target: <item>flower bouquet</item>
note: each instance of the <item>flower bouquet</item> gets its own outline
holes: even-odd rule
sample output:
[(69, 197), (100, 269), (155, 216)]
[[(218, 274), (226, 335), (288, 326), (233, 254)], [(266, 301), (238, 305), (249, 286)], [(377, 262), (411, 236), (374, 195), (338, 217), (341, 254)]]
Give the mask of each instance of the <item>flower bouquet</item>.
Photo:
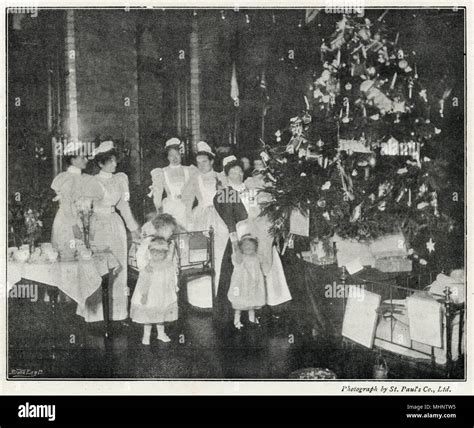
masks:
[(30, 252), (32, 253), (34, 249), (35, 243), (40, 237), (42, 232), (43, 224), (40, 218), (41, 213), (37, 210), (32, 209), (30, 208), (24, 212), (24, 220), (26, 232), (26, 241), (30, 248)]
[(75, 203), (80, 224), (79, 225), (81, 229), (83, 237), (83, 241), (86, 248), (90, 250), (90, 238), (91, 224), (91, 220), (93, 213), (93, 200), (86, 198), (79, 198)]

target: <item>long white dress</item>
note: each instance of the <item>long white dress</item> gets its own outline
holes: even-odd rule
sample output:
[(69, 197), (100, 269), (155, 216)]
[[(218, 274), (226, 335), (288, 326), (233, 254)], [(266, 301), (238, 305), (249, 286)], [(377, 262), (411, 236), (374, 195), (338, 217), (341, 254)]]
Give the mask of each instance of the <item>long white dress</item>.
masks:
[[(219, 174), (212, 170), (207, 173), (197, 172), (183, 189), (183, 197), (186, 207), (188, 231), (198, 231), (209, 230), (211, 226), (214, 230), (214, 255), (213, 264), (215, 271), (215, 289), (217, 292), (222, 259), (228, 239), (228, 230), (223, 221), (217, 213), (213, 203), (214, 197), (217, 191), (217, 183), (219, 179)], [(187, 289), (189, 302), (195, 306), (202, 308), (212, 308), (212, 286), (210, 277), (201, 277), (188, 282)], [(195, 200), (197, 200), (197, 205), (192, 209)]]
[(58, 250), (62, 254), (67, 255), (67, 253), (73, 253), (74, 243), (75, 238), (73, 232), (73, 227), (79, 225), (79, 220), (75, 203), (83, 195), (86, 184), (92, 177), (86, 174), (81, 174), (81, 169), (70, 166), (67, 171), (59, 174), (55, 177), (50, 187), (56, 192), (59, 203), (59, 208), (53, 221), (51, 242)]
[[(112, 290), (109, 290), (111, 316), (111, 320), (125, 320), (128, 316), (128, 300), (129, 290), (127, 284), (127, 237), (124, 222), (131, 232), (139, 228), (133, 216), (129, 204), (129, 193), (128, 178), (125, 173), (110, 174), (102, 172), (94, 176), (86, 190), (87, 196), (94, 198), (94, 213), (91, 228), (91, 241), (95, 244), (102, 246), (108, 246), (120, 263), (120, 268), (114, 279)], [(78, 307), (77, 313), (85, 318), (87, 322), (103, 321), (102, 297), (99, 297), (91, 302), (86, 302), (85, 307)], [(120, 215), (116, 212), (118, 208)]]
[[(151, 171), (154, 204), (158, 213), (161, 208), (164, 213), (172, 215), (176, 220), (179, 226), (185, 230), (187, 229), (186, 207), (183, 201), (182, 192), (185, 185), (195, 173), (196, 168), (193, 166), (189, 167), (180, 165), (176, 166), (169, 166), (162, 168), (156, 168)], [(163, 199), (163, 192), (166, 191), (166, 198)]]

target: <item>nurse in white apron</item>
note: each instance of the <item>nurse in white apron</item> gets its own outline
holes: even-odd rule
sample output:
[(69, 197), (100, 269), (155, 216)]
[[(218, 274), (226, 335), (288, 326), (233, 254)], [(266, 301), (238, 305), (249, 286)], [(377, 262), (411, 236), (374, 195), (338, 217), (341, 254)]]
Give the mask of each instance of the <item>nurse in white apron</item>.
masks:
[[(187, 208), (188, 228), (189, 231), (199, 231), (208, 230), (212, 227), (214, 231), (214, 255), (213, 266), (215, 270), (215, 288), (217, 291), (217, 286), (219, 279), (222, 258), (226, 245), (228, 237), (228, 233), (225, 224), (217, 213), (213, 201), (215, 195), (218, 189), (220, 183), (218, 173), (213, 168), (215, 155), (207, 143), (200, 141), (197, 145), (196, 162), (198, 171), (193, 180), (189, 180), (183, 190), (183, 198)], [(188, 298), (190, 303), (194, 306), (201, 308), (212, 308), (212, 289), (210, 277), (202, 277), (188, 282)]]
[(266, 266), (270, 266), (269, 270), (266, 274), (266, 289), (267, 287), (266, 302), (268, 306), (275, 306), (283, 303), (292, 299), (287, 283), (279, 253), (276, 248), (272, 234), (270, 233), (271, 223), (268, 216), (261, 216), (263, 205), (271, 200), (272, 195), (262, 190), (268, 185), (264, 178), (265, 174), (265, 170), (255, 170), (252, 177), (245, 179), (245, 185), (251, 196), (252, 203), (250, 205), (248, 211), (249, 216), (247, 226), (255, 237), (257, 237), (259, 244), (258, 250), (260, 255), (264, 260)]
[[(108, 247), (121, 264), (114, 277), (113, 286), (109, 295), (112, 320), (124, 320), (128, 318), (128, 301), (129, 291), (127, 283), (127, 239), (126, 228), (130, 231), (134, 242), (140, 238), (140, 229), (132, 214), (129, 204), (129, 188), (127, 175), (123, 173), (115, 173), (117, 165), (117, 156), (112, 141), (107, 141), (102, 143), (94, 152), (95, 161), (101, 170), (98, 174), (92, 177), (86, 189), (84, 189), (85, 196), (94, 200), (93, 213), (91, 228), (91, 239), (94, 244), (104, 247)], [(103, 321), (102, 298), (101, 294), (98, 299), (86, 302), (86, 306), (78, 307), (77, 313), (88, 322)]]
[[(169, 166), (162, 168), (156, 168), (151, 171), (152, 183), (152, 189), (154, 204), (158, 213), (161, 212), (172, 215), (176, 220), (180, 228), (187, 230), (186, 207), (183, 200), (182, 193), (183, 188), (188, 181), (195, 172), (195, 167), (190, 167), (181, 165), (180, 139), (172, 138), (165, 143), (165, 146), (169, 162)], [(163, 200), (163, 192), (166, 192), (166, 196)]]

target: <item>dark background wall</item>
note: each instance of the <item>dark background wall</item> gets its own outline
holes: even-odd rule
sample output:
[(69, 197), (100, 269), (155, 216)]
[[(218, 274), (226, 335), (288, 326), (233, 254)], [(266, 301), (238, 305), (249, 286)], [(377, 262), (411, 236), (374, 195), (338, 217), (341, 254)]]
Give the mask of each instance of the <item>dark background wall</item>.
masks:
[[(267, 114), (265, 118), (265, 142), (273, 143), (275, 130), (287, 127), (289, 119), (301, 111), (312, 80), (322, 69), (319, 50), (323, 39), (331, 34), (340, 15), (320, 13), (314, 21), (305, 26), (303, 10), (224, 10), (224, 17), (220, 10), (161, 10), (122, 10), (75, 10), (74, 32), (76, 47), (76, 80), (80, 138), (86, 141), (113, 138), (125, 146), (128, 155), (121, 166), (132, 178), (135, 211), (139, 217), (149, 208), (143, 206), (151, 168), (165, 164), (162, 148), (167, 138), (177, 135), (188, 140), (192, 138), (190, 113), (193, 101), (190, 92), (190, 33), (194, 22), (198, 40), (200, 138), (216, 147), (229, 144), (229, 133), (233, 127), (235, 110), (230, 97), (231, 64), (236, 63), (240, 95), (238, 114), (238, 151), (246, 153), (256, 148), (261, 132), (262, 108), (267, 95)], [(64, 37), (65, 11), (40, 10), (37, 17), (24, 16), (14, 24), (12, 15), (8, 17), (9, 192), (28, 191), (31, 179), (21, 172), (28, 170), (35, 171), (34, 193), (41, 196), (41, 189), (48, 189), (53, 176), (51, 157), (51, 137), (64, 133), (64, 83), (68, 73), (64, 68)], [(398, 32), (400, 45), (417, 54), (418, 73), (427, 83), (430, 91), (436, 91), (441, 78), (452, 82), (453, 90), (446, 107), (445, 130), (446, 140), (438, 149), (449, 164), (449, 178), (460, 197), (458, 204), (445, 201), (461, 223), (463, 198), (464, 44), (463, 11), (426, 9), (422, 10), (390, 10), (384, 17), (392, 37)], [(382, 10), (367, 10), (365, 14), (374, 20), (381, 15)], [(261, 74), (265, 72), (266, 94), (260, 88)], [(133, 150), (136, 157), (141, 156), (141, 162), (130, 162)], [(42, 148), (44, 153), (38, 157), (36, 151)], [(22, 100), (19, 106), (14, 103), (18, 97)], [(455, 97), (458, 101), (457, 107), (451, 102)]]

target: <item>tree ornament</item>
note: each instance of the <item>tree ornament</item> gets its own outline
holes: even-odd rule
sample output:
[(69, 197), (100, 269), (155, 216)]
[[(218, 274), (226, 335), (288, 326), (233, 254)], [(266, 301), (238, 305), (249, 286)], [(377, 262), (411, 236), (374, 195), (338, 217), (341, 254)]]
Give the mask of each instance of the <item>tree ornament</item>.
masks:
[(428, 249), (429, 253), (431, 253), (435, 251), (435, 243), (432, 239), (431, 236), (429, 240), (426, 244), (426, 248)]
[(421, 210), (429, 206), (430, 204), (426, 202), (421, 202), (417, 204), (417, 209), (420, 210)]
[(321, 186), (321, 190), (329, 190), (331, 186), (331, 182), (330, 181), (327, 181)]
[(361, 216), (362, 203), (359, 203), (354, 209), (350, 218), (350, 222), (353, 223), (359, 220)]

